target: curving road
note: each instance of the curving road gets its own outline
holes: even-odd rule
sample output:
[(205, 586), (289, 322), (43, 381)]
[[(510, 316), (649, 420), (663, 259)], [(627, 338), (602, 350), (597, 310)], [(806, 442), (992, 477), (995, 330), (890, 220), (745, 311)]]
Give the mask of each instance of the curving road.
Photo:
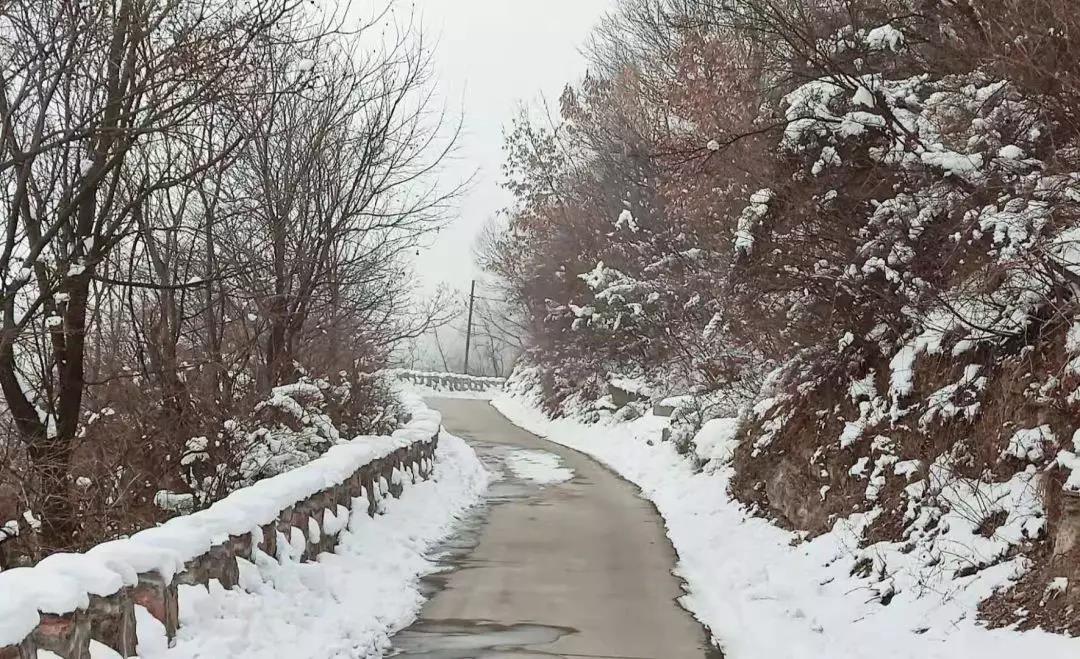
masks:
[[(504, 471), (504, 479), (494, 484), (486, 505), (481, 507), (456, 539), (446, 547), (448, 571), (429, 581), (431, 596), (417, 623), (394, 638), (396, 656), (436, 659), (497, 659), (513, 657), (545, 657), (631, 659), (701, 659), (721, 656), (708, 645), (705, 630), (675, 602), (681, 591), (680, 581), (670, 573), (676, 558), (653, 506), (638, 496), (636, 489), (584, 455), (540, 439), (512, 425), (484, 400), (436, 399), (428, 402), (443, 413), (445, 428), (469, 441), (493, 471)], [(553, 459), (553, 453), (574, 473), (570, 481), (544, 484), (544, 469), (537, 475), (506, 468), (521, 455)]]

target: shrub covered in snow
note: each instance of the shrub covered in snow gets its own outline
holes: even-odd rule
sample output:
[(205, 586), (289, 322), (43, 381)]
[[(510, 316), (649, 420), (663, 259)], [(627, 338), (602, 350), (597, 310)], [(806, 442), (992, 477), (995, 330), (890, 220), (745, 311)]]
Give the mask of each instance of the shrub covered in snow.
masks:
[[(236, 489), (306, 464), (332, 447), (360, 436), (389, 434), (407, 419), (392, 382), (378, 375), (360, 374), (349, 378), (343, 371), (330, 379), (299, 375), (296, 382), (271, 389), (261, 400), (250, 390), (234, 389), (236, 399), (225, 409), (219, 401), (207, 402), (193, 386), (190, 405), (179, 422), (173, 413), (156, 406), (155, 393), (121, 382), (95, 392), (94, 412), (87, 412), (84, 433), (97, 441), (83, 441), (73, 458), (73, 476), (70, 484), (79, 514), (77, 533), (71, 540), (73, 547), (83, 547), (135, 532), (173, 516), (197, 511), (223, 498)], [(46, 553), (30, 520), (41, 514), (24, 507), (26, 492), (13, 490), (0, 478), (0, 523), (10, 519), (10, 533), (0, 533), (0, 569), (31, 563)]]
[[(920, 596), (963, 589), (977, 594), (991, 620), (1080, 632), (1080, 592), (1066, 588), (1044, 597), (1048, 582), (1080, 579), (1076, 547), (1063, 541), (1080, 475), (1073, 441), (1080, 405), (1080, 147), (1080, 69), (1063, 54), (1077, 48), (1080, 16), (1067, 0), (946, 2), (860, 0), (854, 3), (676, 2), (646, 2), (667, 20), (648, 20), (628, 1), (607, 23), (596, 44), (595, 75), (562, 96), (563, 123), (552, 133), (522, 123), (509, 135), (509, 173), (517, 201), (503, 247), (505, 258), (491, 263), (530, 316), (534, 346), (519, 377), (541, 392), (548, 411), (608, 417), (612, 381), (635, 378), (662, 398), (679, 393), (701, 402), (678, 406), (668, 437), (703, 464), (731, 463), (733, 493), (779, 523), (817, 536), (845, 524), (863, 557), (858, 567), (884, 605), (901, 592)], [(642, 408), (648, 403), (625, 401), (613, 407)]]
[(256, 405), (251, 416), (226, 420), (214, 435), (213, 443), (206, 437), (195, 437), (187, 441), (180, 463), (184, 481), (194, 497), (194, 502), (186, 502), (183, 494), (159, 493), (154, 502), (163, 508), (175, 512), (183, 512), (179, 505), (189, 508), (207, 505), (236, 489), (299, 467), (322, 455), (333, 446), (350, 441), (359, 435), (376, 435), (390, 433), (404, 417), (389, 384), (377, 376), (364, 377), (358, 384), (342, 378), (335, 384), (327, 380), (303, 376), (295, 383), (275, 387), (265, 399)]

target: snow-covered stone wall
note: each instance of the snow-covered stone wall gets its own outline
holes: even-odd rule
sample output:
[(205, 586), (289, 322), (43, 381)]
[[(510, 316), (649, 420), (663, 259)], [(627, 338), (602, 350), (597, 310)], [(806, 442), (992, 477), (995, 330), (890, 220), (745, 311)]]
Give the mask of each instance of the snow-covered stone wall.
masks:
[(437, 412), (419, 407), (410, 422), (390, 436), (363, 437), (332, 447), (325, 455), (297, 469), (261, 481), (237, 491), (207, 509), (98, 546), (82, 554), (55, 554), (30, 567), (0, 572), (0, 659), (38, 659), (39, 649), (67, 659), (89, 659), (92, 646), (105, 645), (125, 657), (136, 655), (135, 607), (140, 605), (161, 622), (171, 640), (178, 627), (178, 585), (206, 584), (215, 579), (228, 589), (238, 585), (240, 559), (251, 560), (257, 551), (272, 557), (301, 556), (305, 561), (334, 548), (353, 511), (376, 515), (385, 496), (399, 497), (406, 485), (430, 477), (442, 419)]
[(505, 378), (478, 376), (440, 372), (428, 372), (405, 369), (395, 369), (386, 371), (387, 375), (433, 394), (460, 392), (471, 392), (481, 394), (494, 393), (502, 390), (506, 382)]

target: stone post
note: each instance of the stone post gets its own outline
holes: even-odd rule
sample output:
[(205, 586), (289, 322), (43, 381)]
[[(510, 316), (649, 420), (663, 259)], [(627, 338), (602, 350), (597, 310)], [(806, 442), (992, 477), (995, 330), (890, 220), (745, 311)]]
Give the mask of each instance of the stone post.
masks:
[(275, 521), (261, 527), (263, 538), (261, 543), (259, 543), (259, 549), (272, 558), (277, 558), (278, 549), (277, 545), (278, 523)]
[(1080, 493), (1062, 490), (1061, 513), (1055, 530), (1053, 550), (1055, 557), (1067, 554), (1080, 544)]
[(230, 589), (236, 586), (239, 580), (239, 568), (232, 550), (231, 542), (211, 547), (207, 553), (194, 559), (187, 564), (184, 571), (176, 577), (176, 581), (181, 584), (188, 585), (207, 585), (211, 579), (217, 579), (223, 587)]
[(177, 586), (175, 581), (166, 582), (162, 576), (155, 572), (139, 574), (139, 583), (131, 590), (131, 598), (133, 602), (146, 608), (150, 614), (163, 624), (170, 642), (174, 639), (178, 628), (178, 605)]
[(41, 614), (41, 621), (33, 633), (33, 639), (38, 649), (51, 651), (66, 659), (89, 659), (90, 625), (90, 620), (85, 611), (78, 611), (64, 615)]
[(116, 651), (123, 657), (135, 657), (137, 641), (134, 606), (130, 592), (125, 588), (115, 594), (107, 597), (91, 596), (88, 610), (91, 638), (100, 642)]
[(37, 649), (32, 636), (26, 639), (17, 646), (10, 646), (0, 647), (0, 659), (37, 659)]

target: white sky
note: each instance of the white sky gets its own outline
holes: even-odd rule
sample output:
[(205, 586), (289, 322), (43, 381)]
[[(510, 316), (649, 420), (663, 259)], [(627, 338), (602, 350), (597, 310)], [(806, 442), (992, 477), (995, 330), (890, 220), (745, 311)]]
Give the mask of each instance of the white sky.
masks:
[(435, 57), (440, 87), (452, 112), (464, 111), (464, 129), (456, 159), (447, 166), (446, 175), (460, 181), (475, 173), (474, 184), (461, 202), (459, 219), (442, 231), (431, 248), (422, 253), (417, 268), (429, 290), (441, 283), (464, 289), (475, 273), (472, 252), (475, 235), (486, 219), (508, 204), (508, 195), (500, 189), (503, 127), (509, 124), (520, 102), (536, 103), (542, 94), (555, 103), (565, 83), (581, 78), (586, 68), (580, 47), (604, 11), (612, 7), (615, 0), (416, 0), (416, 7), (422, 15), (427, 40), (437, 39)]

